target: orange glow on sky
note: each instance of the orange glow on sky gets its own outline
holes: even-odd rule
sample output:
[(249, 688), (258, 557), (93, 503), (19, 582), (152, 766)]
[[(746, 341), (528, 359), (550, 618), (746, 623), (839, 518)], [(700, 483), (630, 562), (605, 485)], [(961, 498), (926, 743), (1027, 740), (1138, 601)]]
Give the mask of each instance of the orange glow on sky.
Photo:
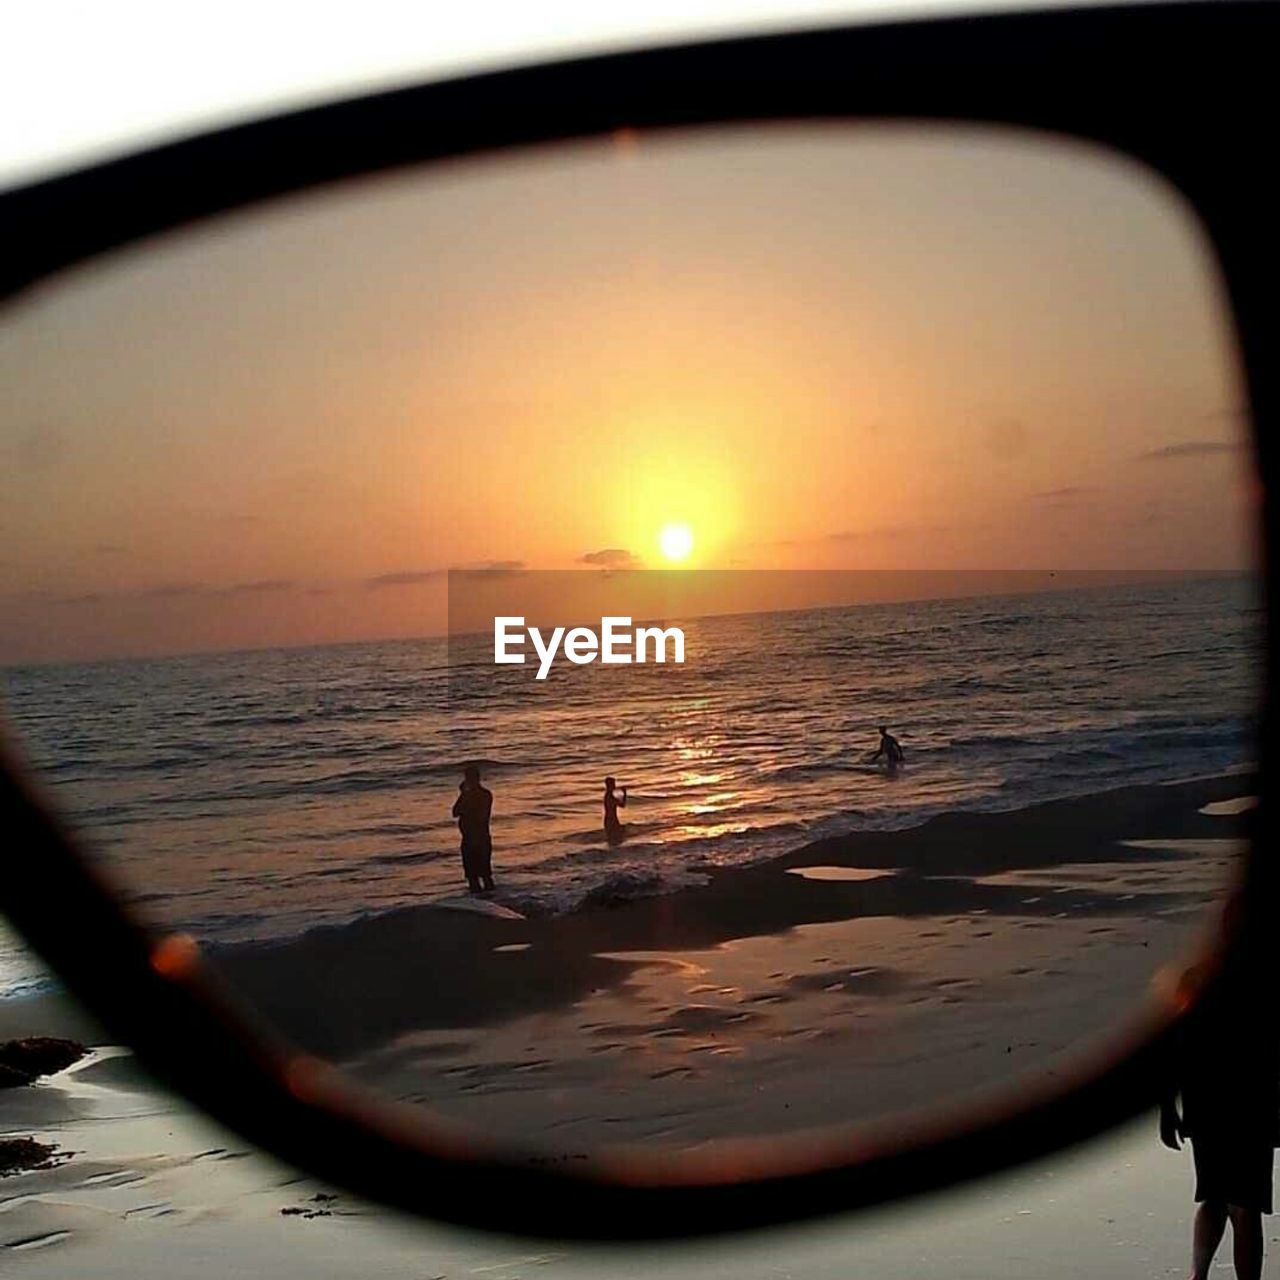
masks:
[(666, 525), (692, 529), (691, 568), (954, 569), (1237, 569), (1251, 565), (1254, 509), (1235, 359), (1207, 249), (1175, 198), (1125, 162), (1082, 146), (989, 131), (799, 126), (654, 139), (639, 136), (356, 183), (250, 212), (88, 268), (12, 311), (0, 340), (2, 520), (0, 662), (427, 634), (444, 630), (446, 570), (459, 566), (612, 569), (677, 562), (660, 548)]

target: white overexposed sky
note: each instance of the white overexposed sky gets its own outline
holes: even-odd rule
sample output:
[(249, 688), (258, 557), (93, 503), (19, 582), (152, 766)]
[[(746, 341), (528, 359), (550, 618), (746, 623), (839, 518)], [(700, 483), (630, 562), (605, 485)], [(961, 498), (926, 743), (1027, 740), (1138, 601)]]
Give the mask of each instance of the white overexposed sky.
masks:
[(1045, 0), (693, 0), (470, 0), (463, 4), (435, 0), (371, 0), (337, 5), (311, 0), (222, 0), (218, 5), (175, 4), (168, 0), (45, 0), (6, 7), (0, 44), (0, 187), (20, 184), (96, 158), (285, 107), (474, 70), (640, 44), (676, 41), (700, 36), (945, 12), (1046, 7)]

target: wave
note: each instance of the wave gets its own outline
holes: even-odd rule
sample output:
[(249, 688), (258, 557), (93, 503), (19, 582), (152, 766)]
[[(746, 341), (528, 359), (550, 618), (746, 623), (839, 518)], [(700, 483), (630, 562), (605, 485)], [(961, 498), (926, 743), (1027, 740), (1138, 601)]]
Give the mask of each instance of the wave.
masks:
[[(571, 832), (561, 837), (564, 841), (575, 844), (585, 844), (598, 845), (607, 844), (607, 840), (602, 825)], [(653, 822), (625, 821), (624, 826), (627, 843), (633, 842), (636, 836), (662, 830), (665, 824)]]
[[(884, 807), (830, 814), (810, 823), (797, 822), (674, 843), (645, 843), (562, 851), (533, 865), (499, 867), (496, 902), (532, 919), (578, 914), (704, 885), (713, 871), (763, 864), (822, 840), (863, 832), (898, 832), (919, 827), (943, 815), (1017, 812), (1047, 801), (1097, 796), (1133, 785), (1171, 782), (1156, 766), (1138, 770), (1118, 788), (1108, 775), (1076, 776), (1073, 787), (1060, 786), (1035, 796), (998, 786), (977, 799), (942, 799), (906, 810)], [(324, 882), (329, 875), (344, 889), (339, 905), (330, 900), (292, 901), (275, 913), (256, 907), (203, 913), (181, 924), (210, 942), (216, 952), (236, 957), (255, 947), (292, 947), (320, 937), (332, 941), (346, 929), (374, 929), (379, 921), (403, 921), (407, 912), (422, 921), (455, 918), (461, 904), (454, 875), (445, 884), (375, 879), (382, 906), (350, 909), (360, 898), (358, 886), (374, 883), (361, 874), (373, 867), (386, 873), (455, 861), (454, 850), (417, 850), (395, 855), (377, 855), (362, 862), (302, 874), (300, 882)], [(1211, 774), (1188, 772), (1184, 781), (1209, 779), (1218, 783), (1241, 767)], [(1250, 783), (1231, 785), (1224, 794), (1242, 793)], [(164, 905), (155, 893), (151, 905)]]
[[(529, 766), (523, 761), (465, 757), (447, 762), (424, 761), (395, 768), (351, 769), (329, 772), (317, 777), (274, 779), (251, 778), (241, 783), (225, 788), (190, 792), (184, 799), (191, 805), (235, 801), (304, 800), (314, 797), (338, 797), (371, 792), (398, 791), (441, 778), (460, 780), (465, 764), (477, 763), (484, 774), (496, 776), (508, 775)], [(283, 767), (291, 762), (276, 758)], [(300, 764), (306, 760), (305, 755), (293, 763)]]
[(396, 867), (423, 865), (457, 857), (456, 851), (430, 850), (398, 854), (373, 855), (367, 858), (364, 865)]
[(630, 871), (620, 871), (605, 878), (582, 894), (573, 909), (576, 913), (605, 907), (611, 907), (672, 891), (675, 887), (684, 887), (656, 872)]

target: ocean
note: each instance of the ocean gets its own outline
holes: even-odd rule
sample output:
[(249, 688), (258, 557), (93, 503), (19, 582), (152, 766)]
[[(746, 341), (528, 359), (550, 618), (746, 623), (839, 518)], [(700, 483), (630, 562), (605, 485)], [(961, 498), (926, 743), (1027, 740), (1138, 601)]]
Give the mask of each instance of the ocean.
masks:
[[(442, 638), (13, 668), (0, 672), (7, 718), (52, 798), (145, 918), (214, 943), (284, 937), (410, 904), (450, 898), (464, 890), (452, 807), (463, 762), (477, 760), (493, 793), (494, 864), (500, 901), (527, 914), (569, 912), (588, 902), (659, 893), (701, 882), (709, 869), (763, 860), (825, 835), (913, 826), (942, 811), (1018, 809), (1038, 801), (1249, 768), (1263, 680), (1263, 611), (1256, 581), (1225, 576), (1011, 596), (923, 601), (686, 621), (686, 666), (557, 667), (535, 691), (530, 666), (458, 685), (458, 671), (491, 651), (491, 640), (453, 649)], [(47, 979), (11, 936), (0, 934), (0, 994), (27, 992)], [(628, 839), (611, 848), (601, 836), (601, 794), (606, 773), (628, 788)], [(903, 742), (907, 763), (894, 774), (867, 762), (882, 722)]]

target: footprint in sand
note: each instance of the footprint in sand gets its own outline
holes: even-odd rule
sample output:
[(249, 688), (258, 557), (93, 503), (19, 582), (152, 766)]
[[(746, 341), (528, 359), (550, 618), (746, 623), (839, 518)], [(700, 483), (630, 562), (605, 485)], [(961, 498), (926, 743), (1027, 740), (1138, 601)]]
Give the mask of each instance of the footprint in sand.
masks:
[(879, 996), (895, 993), (907, 984), (905, 978), (893, 969), (865, 967), (857, 969), (828, 970), (824, 973), (799, 975), (789, 980), (786, 985), (789, 989), (801, 991), (842, 992), (851, 995), (866, 995)]
[(138, 1217), (144, 1217), (150, 1219), (156, 1219), (174, 1215), (178, 1212), (167, 1202), (157, 1202), (157, 1203), (140, 1206), (126, 1210), (123, 1217), (127, 1219)]
[(31, 1251), (72, 1239), (71, 1231), (61, 1230), (16, 1240), (10, 1243), (5, 1247), (11, 1251)]
[(931, 984), (934, 990), (940, 993), (943, 1004), (955, 1004), (965, 1002), (967, 992), (978, 985), (973, 979), (950, 978), (939, 980)]
[(682, 1065), (662, 1069), (649, 1074), (649, 1079), (654, 1080), (665, 1079), (675, 1077), (690, 1077), (696, 1074), (692, 1068)]
[(91, 1176), (83, 1180), (77, 1185), (82, 1188), (95, 1187), (122, 1187), (145, 1181), (144, 1175), (132, 1170), (121, 1170)]
[(740, 1008), (727, 1009), (709, 1005), (689, 1005), (672, 1013), (654, 1034), (661, 1035), (680, 1035), (695, 1034), (748, 1023), (758, 1020), (759, 1015)]

